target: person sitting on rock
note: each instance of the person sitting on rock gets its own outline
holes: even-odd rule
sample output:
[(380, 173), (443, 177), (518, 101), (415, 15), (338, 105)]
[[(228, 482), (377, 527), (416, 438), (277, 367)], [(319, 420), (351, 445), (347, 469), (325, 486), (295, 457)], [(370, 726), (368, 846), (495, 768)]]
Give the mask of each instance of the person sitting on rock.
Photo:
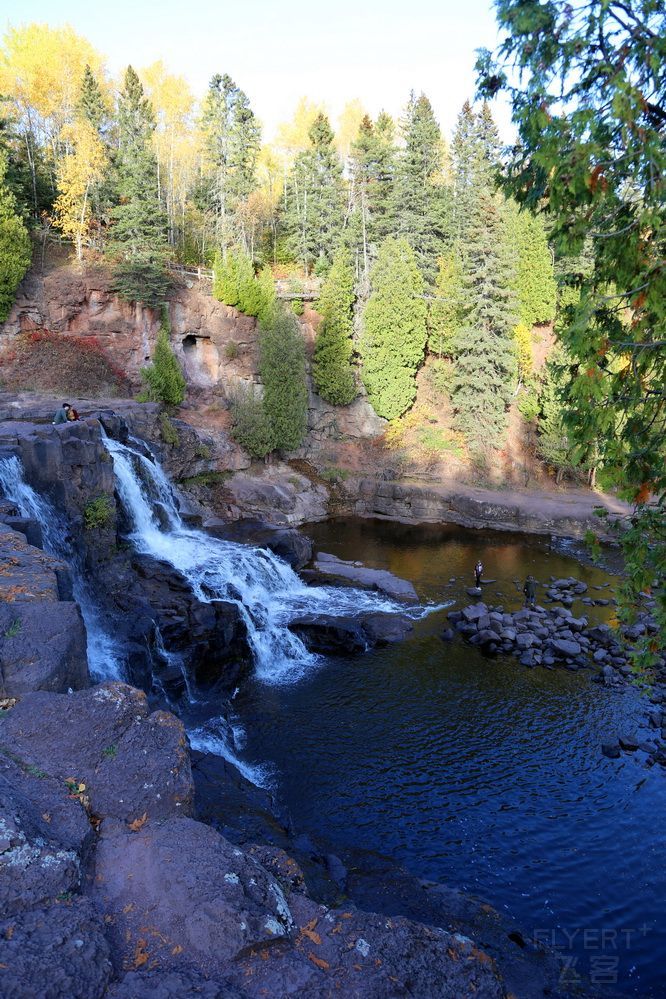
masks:
[(80, 420), (80, 417), (78, 412), (74, 407), (70, 405), (68, 409), (67, 419), (72, 422)]
[(57, 411), (54, 417), (53, 424), (54, 425), (64, 424), (68, 422), (69, 416), (70, 404), (65, 401)]
[(525, 606), (535, 607), (536, 593), (537, 582), (531, 573), (527, 575), (523, 589), (523, 593), (525, 594)]
[(475, 584), (477, 588), (480, 588), (482, 579), (483, 570), (483, 566), (482, 561), (478, 560), (475, 567)]

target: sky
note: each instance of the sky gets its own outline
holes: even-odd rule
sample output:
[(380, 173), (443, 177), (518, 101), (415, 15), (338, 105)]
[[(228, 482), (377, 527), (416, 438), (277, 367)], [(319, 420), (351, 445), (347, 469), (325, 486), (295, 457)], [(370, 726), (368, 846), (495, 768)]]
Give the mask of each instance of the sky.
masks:
[[(464, 99), (473, 97), (475, 49), (497, 45), (497, 32), (491, 0), (338, 0), (334, 5), (310, 0), (190, 0), (154, 0), (117, 0), (105, 4), (91, 0), (3, 0), (0, 17), (3, 29), (37, 21), (54, 26), (68, 23), (105, 55), (110, 73), (116, 77), (129, 63), (140, 68), (162, 58), (171, 71), (185, 77), (197, 96), (203, 95), (211, 75), (226, 72), (245, 91), (270, 140), (278, 124), (289, 119), (301, 95), (325, 103), (334, 122), (346, 102), (358, 97), (373, 117), (382, 109), (398, 116), (412, 90), (428, 94), (445, 135), (449, 136)], [(508, 139), (510, 115), (506, 105), (493, 109), (501, 132)]]

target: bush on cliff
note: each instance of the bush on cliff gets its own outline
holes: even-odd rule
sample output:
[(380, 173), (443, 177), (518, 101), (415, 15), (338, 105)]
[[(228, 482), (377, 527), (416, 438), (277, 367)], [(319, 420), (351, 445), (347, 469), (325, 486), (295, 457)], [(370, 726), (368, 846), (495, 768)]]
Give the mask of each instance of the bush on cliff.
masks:
[(228, 251), (225, 258), (218, 252), (215, 258), (213, 270), (213, 294), (217, 299), (249, 316), (258, 317), (260, 321), (269, 317), (275, 302), (275, 295), (273, 279), (270, 269), (264, 268), (257, 277), (251, 260), (245, 253)]
[(298, 321), (294, 315), (280, 306), (276, 306), (269, 317), (262, 324), (260, 332), (260, 375), (264, 388), (263, 408), (271, 430), (274, 448), (289, 451), (298, 448), (304, 439), (307, 427), (308, 396), (306, 378), (305, 345)]
[(162, 322), (157, 339), (152, 364), (142, 370), (142, 376), (147, 384), (148, 395), (152, 401), (161, 402), (167, 405), (179, 405), (185, 398), (186, 382), (177, 359), (169, 343), (169, 328), (168, 315), (164, 309)]
[(231, 402), (232, 434), (237, 443), (246, 450), (254, 458), (263, 458), (274, 449), (274, 440), (270, 425), (264, 410), (263, 401), (251, 386), (244, 390), (239, 390)]

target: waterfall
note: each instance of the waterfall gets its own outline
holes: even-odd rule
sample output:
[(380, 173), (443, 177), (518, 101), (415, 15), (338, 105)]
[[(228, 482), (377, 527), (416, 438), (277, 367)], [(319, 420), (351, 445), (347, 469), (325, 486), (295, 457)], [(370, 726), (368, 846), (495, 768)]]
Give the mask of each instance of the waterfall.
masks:
[(72, 570), (74, 599), (79, 604), (86, 627), (88, 664), (92, 677), (97, 680), (123, 679), (122, 660), (117, 651), (114, 641), (104, 626), (100, 612), (84, 580), (81, 567), (69, 540), (64, 520), (48, 501), (33, 490), (25, 480), (21, 463), (15, 455), (0, 459), (0, 488), (5, 498), (15, 504), (21, 515), (39, 522), (46, 551), (66, 562)]
[(258, 677), (268, 683), (290, 682), (303, 675), (320, 661), (288, 627), (290, 621), (304, 614), (352, 616), (365, 611), (405, 612), (405, 608), (375, 592), (326, 586), (307, 587), (289, 566), (270, 551), (216, 538), (186, 526), (180, 517), (176, 495), (160, 465), (143, 454), (139, 448), (106, 437), (104, 441), (113, 458), (118, 493), (131, 525), (130, 540), (138, 551), (168, 562), (187, 578), (196, 596), (203, 601), (222, 599), (235, 603), (245, 623)]

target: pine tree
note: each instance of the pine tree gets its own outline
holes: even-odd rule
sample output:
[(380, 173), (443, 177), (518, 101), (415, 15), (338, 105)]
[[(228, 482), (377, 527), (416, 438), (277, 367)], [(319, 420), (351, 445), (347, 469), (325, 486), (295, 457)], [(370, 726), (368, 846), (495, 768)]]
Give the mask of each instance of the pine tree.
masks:
[(185, 398), (186, 382), (177, 359), (170, 345), (169, 338), (170, 328), (167, 309), (163, 307), (162, 321), (156, 342), (152, 364), (141, 370), (142, 376), (147, 384), (148, 392), (151, 400), (174, 406), (179, 405)]
[(357, 395), (352, 359), (353, 355), (353, 307), (355, 299), (354, 286), (354, 272), (350, 253), (344, 246), (336, 254), (322, 290), (318, 305), (322, 320), (316, 336), (313, 366), (313, 378), (318, 393), (327, 401), (335, 405), (348, 405)]
[(270, 430), (273, 447), (280, 450), (290, 451), (298, 448), (304, 439), (307, 427), (308, 399), (305, 360), (305, 346), (298, 321), (294, 315), (277, 305), (272, 314), (261, 324), (259, 343), (259, 372), (264, 389), (263, 408)]
[(468, 230), (465, 256), (463, 260), (464, 280), (470, 306), (466, 324), (459, 332), (456, 339), (456, 359), (453, 386), (453, 399), (457, 412), (457, 424), (475, 450), (499, 445), (506, 426), (506, 411), (510, 398), (511, 381), (515, 376), (515, 357), (511, 336), (515, 321), (514, 305), (511, 290), (513, 275), (506, 247), (501, 209), (497, 199), (488, 187), (480, 187), (477, 194), (477, 201)]
[[(202, 123), (208, 159), (213, 171), (208, 196), (215, 218), (217, 242), (224, 250), (243, 239), (243, 229), (238, 222), (237, 213), (255, 187), (257, 162), (260, 146), (260, 127), (246, 95), (226, 73), (223, 77), (217, 74), (211, 80), (203, 109)], [(249, 245), (244, 249), (249, 253)]]
[(381, 246), (371, 274), (372, 293), (363, 313), (363, 328), (359, 346), (363, 364), (362, 377), (370, 401), (377, 414), (390, 420), (399, 417), (410, 407), (416, 396), (416, 373), (423, 360), (427, 335), (423, 280), (416, 262), (415, 254), (406, 240), (389, 237)]
[(109, 252), (115, 259), (114, 287), (117, 292), (132, 301), (140, 301), (155, 308), (164, 299), (169, 285), (165, 267), (167, 249), (166, 236), (166, 222), (159, 203), (157, 181), (157, 167), (152, 141), (155, 124), (152, 108), (131, 65), (126, 71), (123, 90), (119, 96), (118, 107), (119, 144), (116, 165), (116, 179), (119, 203), (112, 211), (113, 220)]
[(309, 131), (310, 148), (297, 156), (287, 184), (285, 221), (289, 235), (289, 244), (294, 255), (308, 273), (314, 268), (325, 269), (331, 263), (334, 250), (342, 232), (344, 221), (344, 189), (342, 175), (342, 166), (335, 148), (333, 133), (326, 115), (319, 113)]
[(391, 228), (392, 196), (395, 171), (395, 129), (391, 117), (382, 111), (374, 125), (367, 115), (361, 122), (358, 134), (351, 147), (350, 163), (351, 173), (351, 195), (352, 213), (349, 224), (354, 236), (349, 240), (354, 247), (362, 264), (364, 276), (368, 277), (370, 264), (376, 257), (379, 244), (389, 235)]
[(428, 319), (428, 350), (440, 356), (451, 357), (455, 349), (456, 335), (463, 326), (467, 312), (467, 296), (464, 285), (462, 264), (458, 252), (452, 252), (440, 258), (438, 272), (433, 293), (434, 297), (430, 304)]
[(541, 390), (539, 394), (539, 407), (537, 449), (542, 460), (556, 469), (558, 482), (564, 472), (573, 469), (572, 444), (569, 438), (565, 420), (565, 404), (563, 399), (566, 380), (564, 367), (566, 355), (560, 346), (556, 346), (545, 364)]
[(444, 248), (448, 224), (449, 207), (446, 189), (441, 182), (444, 148), (441, 132), (428, 99), (423, 93), (417, 98), (412, 93), (402, 124), (404, 147), (398, 155), (393, 196), (393, 231), (408, 242), (416, 254), (418, 262), (427, 281), (434, 281), (438, 258)]
[(86, 64), (77, 102), (77, 112), (101, 137), (108, 128), (109, 110), (98, 82), (89, 65)]
[(513, 201), (507, 203), (507, 220), (509, 235), (512, 243), (515, 262), (515, 276), (514, 289), (517, 295), (520, 321), (530, 328), (534, 325), (552, 321), (555, 314), (556, 290), (553, 262), (542, 217), (533, 215), (528, 208), (520, 211)]
[(216, 253), (213, 269), (213, 296), (228, 305), (237, 308), (246, 315), (263, 318), (270, 314), (275, 302), (275, 289), (272, 274), (268, 268), (264, 268), (257, 279), (252, 262), (243, 251), (234, 251), (228, 250), (224, 258), (220, 250)]
[(8, 160), (6, 154), (0, 149), (0, 322), (4, 322), (11, 310), (14, 300), (16, 289), (30, 265), (32, 256), (32, 247), (28, 231), (17, 209), (16, 199), (6, 183), (7, 167)]

